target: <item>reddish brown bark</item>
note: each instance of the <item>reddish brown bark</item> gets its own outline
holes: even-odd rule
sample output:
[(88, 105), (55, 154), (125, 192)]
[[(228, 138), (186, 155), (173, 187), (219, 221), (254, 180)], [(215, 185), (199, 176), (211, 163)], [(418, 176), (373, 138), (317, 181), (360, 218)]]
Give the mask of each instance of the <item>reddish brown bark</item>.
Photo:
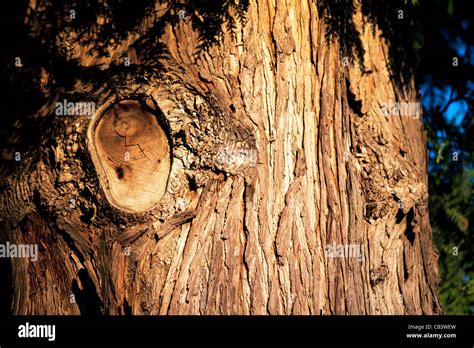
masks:
[[(79, 86), (98, 95), (98, 109), (116, 100), (133, 97), (154, 101), (167, 122), (172, 160), (166, 191), (156, 207), (142, 212), (127, 212), (108, 201), (91, 158), (86, 135), (88, 128), (101, 114), (97, 111), (92, 121), (87, 117), (58, 117), (54, 115), (55, 95), (40, 113), (52, 119), (54, 141), (44, 135), (41, 148), (25, 155), (14, 172), (3, 178), (0, 203), (2, 238), (13, 243), (38, 243), (41, 252), (38, 262), (12, 258), (14, 286), (12, 311), (16, 314), (77, 314), (82, 313), (135, 314), (431, 314), (441, 312), (437, 297), (437, 259), (432, 244), (427, 208), (427, 174), (425, 144), (420, 118), (401, 115), (385, 115), (381, 107), (390, 101), (415, 102), (419, 99), (413, 81), (397, 89), (387, 67), (387, 43), (363, 24), (359, 7), (353, 15), (365, 50), (364, 72), (358, 64), (346, 66), (340, 54), (338, 39), (329, 45), (325, 37), (326, 26), (312, 0), (251, 2), (245, 26), (237, 28), (235, 39), (228, 34), (221, 44), (194, 58), (198, 37), (186, 20), (167, 30), (163, 40), (171, 54), (162, 61), (162, 74), (145, 85), (129, 80), (117, 96), (91, 86)], [(126, 42), (108, 58), (86, 57), (86, 47), (73, 50), (84, 66), (117, 60), (126, 50)], [(326, 249), (331, 246), (361, 246), (362, 257), (329, 257)]]

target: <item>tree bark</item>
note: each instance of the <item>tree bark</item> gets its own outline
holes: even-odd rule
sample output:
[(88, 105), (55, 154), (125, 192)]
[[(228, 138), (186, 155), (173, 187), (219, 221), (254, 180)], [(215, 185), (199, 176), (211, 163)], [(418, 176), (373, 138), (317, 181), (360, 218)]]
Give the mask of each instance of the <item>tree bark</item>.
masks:
[[(437, 254), (432, 245), (427, 202), (427, 158), (421, 118), (384, 113), (382, 106), (389, 102), (416, 102), (419, 98), (412, 78), (399, 88), (394, 82), (388, 66), (388, 43), (380, 37), (380, 30), (364, 25), (360, 6), (357, 2), (353, 19), (365, 51), (363, 64), (347, 64), (340, 51), (342, 37), (329, 43), (325, 36), (327, 25), (312, 0), (286, 1), (251, 1), (245, 25), (225, 35), (221, 43), (195, 57), (200, 38), (185, 19), (174, 27), (168, 26), (162, 39), (170, 54), (160, 60), (163, 69), (145, 83), (129, 78), (112, 94), (106, 81), (98, 88), (86, 83), (73, 88), (94, 97), (97, 107), (93, 116), (55, 116), (55, 104), (62, 101), (59, 93), (51, 94), (39, 114), (51, 122), (41, 132), (41, 147), (23, 154), (16, 167), (1, 179), (0, 210), (1, 240), (17, 244), (38, 244), (40, 256), (36, 262), (23, 258), (11, 258), (13, 286), (11, 307), (14, 314), (440, 314), (437, 292)], [(118, 182), (108, 180), (99, 163), (106, 163), (107, 151), (98, 151), (100, 133), (92, 125), (99, 123), (109, 107), (125, 100), (139, 101), (142, 108), (162, 122), (154, 125), (169, 141), (145, 140), (152, 144), (145, 152), (170, 161), (157, 178), (144, 179), (133, 187), (147, 187), (147, 198), (133, 210), (122, 191), (111, 190)], [(137, 37), (132, 35), (108, 57), (89, 56), (78, 42), (70, 54), (86, 67), (118, 61)], [(360, 246), (358, 256), (333, 253), (349, 246)], [(147, 64), (130, 52), (132, 65)]]

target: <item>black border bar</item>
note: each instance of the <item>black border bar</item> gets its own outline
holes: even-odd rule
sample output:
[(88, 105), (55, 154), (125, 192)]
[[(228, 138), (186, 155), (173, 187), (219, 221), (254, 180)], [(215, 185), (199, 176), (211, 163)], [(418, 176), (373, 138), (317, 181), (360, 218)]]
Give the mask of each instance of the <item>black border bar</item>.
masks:
[[(16, 316), (0, 319), (0, 348), (29, 345), (43, 347), (56, 346), (128, 345), (132, 347), (148, 344), (158, 346), (183, 344), (190, 346), (215, 344), (260, 345), (274, 344), (288, 346), (307, 344), (319, 344), (353, 346), (359, 345), (396, 346), (419, 346), (474, 347), (474, 317), (470, 316), (138, 316), (130, 317), (108, 316), (91, 318), (78, 316)], [(51, 342), (46, 338), (18, 338), (19, 326), (27, 323), (37, 325), (55, 325), (55, 341)], [(457, 338), (435, 338), (432, 334), (455, 334)], [(408, 338), (407, 334), (418, 334), (431, 336), (422, 338)]]

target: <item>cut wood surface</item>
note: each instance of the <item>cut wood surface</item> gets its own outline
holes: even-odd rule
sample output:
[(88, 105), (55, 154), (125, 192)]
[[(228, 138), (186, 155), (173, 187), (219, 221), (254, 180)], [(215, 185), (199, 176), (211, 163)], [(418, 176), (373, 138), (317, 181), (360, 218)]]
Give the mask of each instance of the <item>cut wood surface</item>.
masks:
[(170, 149), (167, 136), (159, 124), (155, 115), (142, 109), (138, 101), (126, 100), (115, 104), (105, 111), (96, 122), (91, 133), (92, 139), (90, 139), (91, 149), (95, 166), (99, 172), (99, 177), (102, 187), (112, 204), (121, 209), (137, 212), (146, 210), (158, 203), (166, 190), (170, 167)]

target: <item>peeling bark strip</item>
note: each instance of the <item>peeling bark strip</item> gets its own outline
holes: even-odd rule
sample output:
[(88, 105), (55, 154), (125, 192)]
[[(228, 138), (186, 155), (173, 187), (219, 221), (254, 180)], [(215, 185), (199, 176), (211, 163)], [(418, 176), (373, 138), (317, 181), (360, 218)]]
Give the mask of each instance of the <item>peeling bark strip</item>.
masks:
[[(437, 296), (437, 257), (432, 245), (427, 205), (427, 183), (425, 142), (420, 118), (386, 113), (382, 107), (393, 101), (411, 104), (419, 99), (412, 79), (398, 89), (389, 75), (388, 43), (380, 38), (380, 29), (364, 26), (359, 2), (354, 5), (353, 25), (363, 47), (361, 64), (346, 65), (340, 51), (342, 37), (326, 41), (327, 24), (314, 1), (251, 1), (245, 26), (237, 26), (235, 35), (225, 34), (221, 43), (202, 53), (198, 60), (194, 54), (201, 41), (189, 22), (182, 20), (176, 27), (167, 27), (162, 42), (170, 53), (159, 61), (163, 69), (138, 84), (133, 77), (125, 79), (119, 90), (108, 91), (107, 80), (102, 86), (80, 85), (98, 103), (95, 117), (55, 117), (54, 104), (63, 98), (55, 95), (42, 111), (53, 126), (42, 131), (42, 149), (26, 155), (13, 174), (1, 179), (0, 209), (1, 239), (16, 244), (38, 244), (38, 261), (11, 259), (14, 283), (12, 311), (16, 314), (84, 314), (433, 314), (441, 312)], [(110, 57), (86, 56), (86, 48), (68, 38), (82, 66), (107, 65), (128, 51), (125, 43), (112, 51)], [(331, 246), (360, 246), (360, 257), (329, 257), (325, 251)], [(155, 112), (164, 115), (169, 131), (152, 117)], [(129, 146), (132, 162), (121, 158)], [(156, 58), (135, 63), (152, 66)], [(130, 34), (128, 44), (140, 38)]]

